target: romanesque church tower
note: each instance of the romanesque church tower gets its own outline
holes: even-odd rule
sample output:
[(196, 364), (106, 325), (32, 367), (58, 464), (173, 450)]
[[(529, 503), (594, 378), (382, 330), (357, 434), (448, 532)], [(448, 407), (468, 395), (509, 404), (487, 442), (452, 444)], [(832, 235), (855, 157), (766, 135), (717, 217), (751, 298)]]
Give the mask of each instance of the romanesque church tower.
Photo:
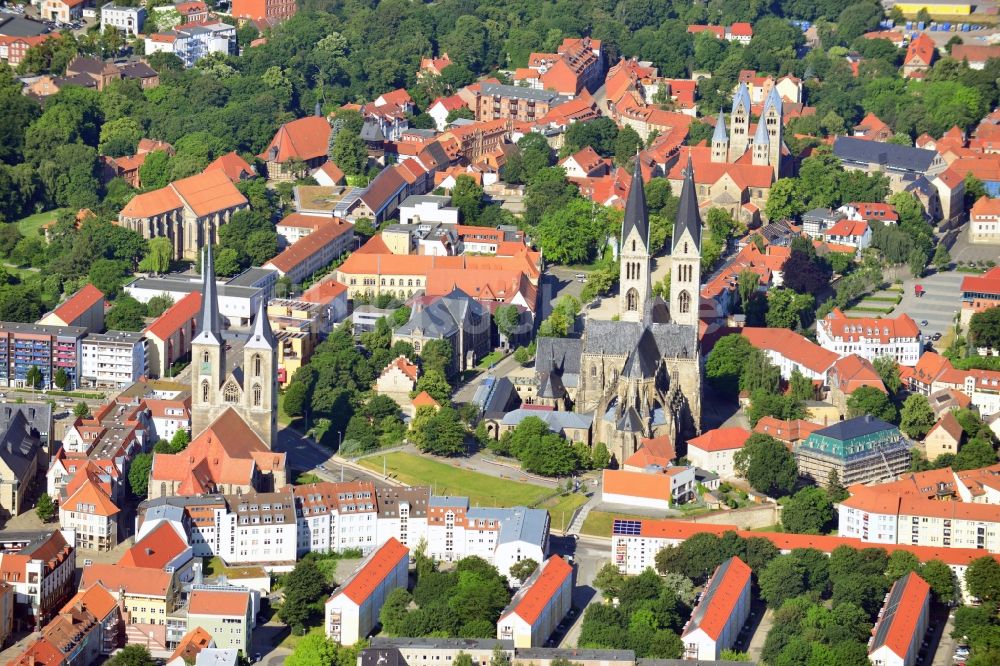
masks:
[(651, 291), (649, 236), (649, 225), (641, 169), (637, 157), (625, 210), (621, 238), (620, 265), (620, 316), (623, 321), (637, 322), (642, 320)]
[(226, 359), (226, 344), (223, 339), (218, 304), (212, 249), (209, 245), (204, 252), (202, 266), (202, 308), (198, 324), (199, 332), (192, 341), (191, 375), (192, 379), (192, 436), (196, 437), (210, 425), (227, 409), (234, 409), (260, 437), (268, 447), (273, 447), (276, 430), (277, 398), (277, 349), (266, 313), (265, 300), (261, 299), (254, 321), (253, 329), (243, 349), (243, 363), (229, 371)]
[(750, 142), (750, 134), (751, 101), (749, 90), (744, 82), (740, 84), (734, 97), (730, 120), (731, 124), (731, 138), (729, 144), (729, 157), (728, 162), (734, 162), (745, 154)]
[(697, 330), (699, 319), (701, 246), (702, 226), (693, 178), (693, 168), (690, 158), (684, 172), (684, 179), (679, 199), (679, 204), (677, 216), (673, 231), (671, 254), (671, 271), (669, 311), (672, 321), (678, 324), (692, 326)]

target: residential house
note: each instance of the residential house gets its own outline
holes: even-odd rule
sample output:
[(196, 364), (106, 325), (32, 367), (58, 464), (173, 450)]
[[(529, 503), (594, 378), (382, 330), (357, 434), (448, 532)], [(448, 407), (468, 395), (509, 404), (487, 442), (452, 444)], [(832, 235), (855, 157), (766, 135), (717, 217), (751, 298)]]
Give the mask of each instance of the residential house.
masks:
[(507, 607), (503, 610), (497, 623), (497, 640), (513, 642), (515, 648), (542, 647), (566, 615), (572, 605), (573, 579), (573, 566), (558, 555), (554, 555), (538, 566), (514, 595)]
[(477, 96), (476, 121), (489, 121), (504, 119), (533, 122), (548, 114), (550, 110), (567, 100), (567, 98), (554, 91), (533, 89), (526, 87), (483, 83)]
[(229, 221), (234, 213), (248, 208), (249, 203), (223, 171), (214, 169), (170, 183), (164, 188), (140, 194), (131, 199), (119, 214), (117, 224), (141, 234), (146, 239), (164, 237), (171, 241), (174, 260), (195, 260), (205, 243), (218, 243), (218, 229)]
[(924, 438), (924, 452), (927, 459), (932, 461), (945, 454), (954, 455), (958, 453), (963, 436), (963, 429), (952, 412), (946, 412), (934, 425)]
[(330, 124), (324, 117), (316, 115), (304, 117), (284, 124), (280, 127), (265, 150), (258, 157), (265, 162), (267, 177), (272, 180), (293, 180), (320, 166), (328, 160)]
[(56, 388), (56, 377), (65, 378), (67, 388), (73, 389), (79, 383), (81, 344), (88, 330), (77, 326), (53, 326), (0, 321), (0, 386), (29, 388), (27, 381), (28, 370), (33, 367), (40, 371), (42, 378), (38, 388)]
[(860, 251), (871, 245), (872, 233), (871, 229), (867, 222), (844, 219), (838, 222), (826, 230), (823, 235), (823, 241), (832, 244), (852, 247)]
[(98, 333), (104, 330), (104, 313), (106, 305), (105, 295), (93, 285), (88, 283), (54, 310), (43, 317), (38, 323), (43, 325), (60, 326), (76, 326), (83, 327), (94, 333)]
[(187, 608), (187, 624), (189, 628), (200, 627), (206, 630), (213, 638), (218, 648), (238, 650), (246, 659), (251, 653), (251, 635), (254, 628), (254, 607), (252, 594), (248, 591), (235, 588), (231, 590), (211, 589), (194, 589), (189, 593)]
[(354, 226), (339, 218), (320, 219), (320, 224), (315, 228), (265, 263), (263, 267), (275, 270), (282, 277), (286, 277), (294, 284), (300, 284), (321, 269), (329, 265), (354, 247)]
[(436, 58), (432, 57), (425, 57), (421, 59), (417, 76), (418, 80), (427, 76), (440, 76), (445, 68), (454, 63), (446, 52)]
[(970, 216), (968, 238), (971, 243), (980, 244), (1000, 244), (1000, 200), (984, 196), (977, 200), (970, 210)]
[(105, 551), (111, 550), (118, 545), (118, 517), (121, 511), (101, 484), (90, 476), (87, 468), (81, 468), (65, 488), (67, 498), (59, 503), (59, 519), (61, 527), (76, 530), (76, 547), (88, 550)]
[(788, 445), (795, 445), (809, 436), (812, 432), (821, 429), (823, 425), (801, 419), (789, 420), (783, 420), (768, 416), (763, 416), (753, 428), (754, 432), (768, 435)]
[(864, 221), (870, 224), (876, 221), (881, 222), (884, 224), (893, 225), (898, 223), (898, 215), (895, 208), (892, 204), (878, 202), (852, 202), (841, 206), (836, 210), (846, 216), (847, 220), (860, 221)]
[(126, 331), (108, 331), (104, 333), (91, 333), (82, 341), (81, 385), (103, 388), (124, 388), (149, 375), (146, 352), (147, 340), (143, 333)]
[(613, 470), (604, 470), (602, 474), (602, 502), (607, 503), (663, 510), (669, 510), (694, 498), (695, 474), (693, 467), (679, 466), (671, 466), (664, 469), (652, 469), (641, 471)]
[(607, 175), (611, 169), (611, 160), (600, 157), (592, 147), (588, 146), (560, 161), (559, 165), (565, 169), (568, 178), (574, 177), (578, 178), (597, 177)]
[(80, 590), (88, 590), (97, 584), (121, 596), (122, 610), (125, 614), (127, 625), (136, 626), (156, 632), (160, 626), (159, 632), (164, 631), (167, 615), (173, 612), (180, 600), (180, 591), (177, 579), (172, 572), (124, 565), (120, 563), (114, 564), (93, 563), (83, 568), (80, 586)]
[(0, 580), (14, 588), (15, 598), (14, 618), (15, 629), (37, 631), (55, 615), (75, 591), (76, 550), (58, 529), (47, 532), (30, 534), (23, 538), (5, 539), (0, 543)]
[(35, 430), (22, 410), (17, 410), (7, 421), (0, 437), (0, 512), (8, 519), (18, 515), (26, 509), (26, 500), (33, 489), (39, 473), (44, 473), (48, 465), (48, 454), (40, 441), (39, 432)]
[(876, 666), (914, 666), (917, 662), (929, 621), (931, 594), (930, 586), (915, 572), (911, 571), (894, 583), (879, 614), (868, 645), (869, 660)]
[(297, 10), (297, 6), (294, 0), (234, 0), (232, 10), (232, 16), (243, 21), (263, 22), (273, 24), (287, 19), (293, 16)]
[(462, 98), (457, 95), (453, 95), (446, 97), (440, 97), (434, 100), (428, 107), (426, 111), (434, 120), (437, 131), (444, 131), (448, 124), (448, 116), (462, 108), (468, 108), (467, 104)]
[(839, 422), (810, 434), (796, 452), (800, 475), (810, 478), (819, 485), (825, 486), (829, 482), (831, 472), (836, 472), (841, 484), (847, 486), (860, 483), (868, 483), (898, 476), (908, 470), (911, 456), (909, 443), (896, 427), (870, 415), (866, 415)]
[(147, 13), (145, 7), (132, 7), (118, 6), (113, 3), (107, 3), (100, 8), (101, 28), (102, 34), (109, 25), (127, 35), (135, 36), (142, 32)]
[(403, 177), (401, 168), (393, 166), (385, 169), (378, 174), (360, 194), (348, 215), (348, 220), (368, 219), (376, 227), (394, 215), (402, 202), (408, 195), (408, 181)]
[(737, 640), (741, 629), (750, 614), (752, 570), (738, 557), (734, 556), (719, 565), (708, 582), (688, 622), (681, 633), (685, 659), (712, 661), (720, 659), (722, 651), (732, 648)]
[(882, 357), (889, 357), (902, 366), (915, 366), (919, 360), (922, 352), (923, 342), (918, 325), (905, 313), (893, 318), (848, 317), (835, 307), (828, 315), (817, 322), (816, 338), (821, 347), (840, 356), (855, 353), (869, 361)]
[(83, 12), (84, 0), (43, 0), (39, 13), (42, 18), (46, 20), (53, 21), (63, 24), (67, 24), (83, 18)]
[(652, 466), (665, 469), (674, 463), (677, 457), (675, 448), (669, 436), (662, 436), (654, 438), (643, 438), (640, 442), (640, 447), (635, 453), (624, 461), (622, 468), (627, 471), (643, 471)]
[(959, 62), (966, 61), (971, 69), (980, 70), (984, 69), (988, 60), (1000, 58), (1000, 46), (995, 45), (973, 44), (957, 44), (953, 46), (950, 57)]
[(227, 55), (235, 53), (237, 48), (236, 27), (220, 21), (213, 20), (202, 22), (189, 22), (176, 27), (172, 31), (150, 34), (145, 37), (145, 53), (149, 55), (160, 52), (171, 53), (179, 57), (186, 67), (191, 67), (202, 58), (215, 53)]
[(873, 113), (868, 113), (858, 125), (854, 126), (852, 136), (868, 140), (881, 142), (888, 141), (893, 135), (891, 127), (880, 119)]
[(325, 631), (328, 638), (341, 645), (350, 646), (367, 637), (379, 623), (379, 613), (389, 594), (397, 589), (406, 589), (408, 584), (409, 549), (394, 538), (390, 538), (366, 558), (350, 577), (335, 590), (325, 604)]
[(742, 449), (751, 433), (741, 428), (719, 428), (705, 432), (700, 436), (687, 440), (688, 451), (687, 457), (691, 465), (716, 473), (723, 479), (732, 479), (737, 476), (734, 464), (735, 454)]
[(404, 356), (399, 356), (385, 367), (376, 380), (375, 387), (376, 394), (390, 396), (402, 409), (411, 408), (410, 393), (415, 389), (419, 371), (418, 366), (410, 361)]
[(796, 370), (811, 380), (824, 380), (828, 370), (839, 357), (838, 353), (824, 348), (788, 329), (745, 327), (739, 331), (754, 347), (765, 352), (770, 360), (780, 368), (782, 379), (789, 380)]
[(922, 79), (936, 59), (937, 55), (937, 48), (933, 40), (928, 34), (922, 32), (909, 43), (903, 64), (903, 77)]
[(842, 357), (833, 364), (827, 372), (825, 385), (830, 389), (826, 400), (836, 406), (842, 416), (846, 416), (849, 411), (847, 402), (852, 394), (858, 389), (864, 387), (874, 388), (884, 393), (888, 393), (881, 377), (871, 362), (856, 353), (852, 353)]

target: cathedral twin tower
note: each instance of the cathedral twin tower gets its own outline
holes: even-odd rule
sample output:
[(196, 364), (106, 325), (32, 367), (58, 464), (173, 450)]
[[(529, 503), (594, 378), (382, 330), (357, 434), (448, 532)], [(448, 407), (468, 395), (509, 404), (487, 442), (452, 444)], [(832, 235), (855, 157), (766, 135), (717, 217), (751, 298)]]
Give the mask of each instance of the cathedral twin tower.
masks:
[(734, 97), (730, 116), (731, 130), (727, 131), (724, 115), (720, 109), (711, 143), (711, 161), (715, 163), (746, 163), (744, 157), (750, 150), (750, 163), (759, 166), (772, 166), (776, 179), (779, 175), (783, 141), (783, 111), (782, 100), (775, 87), (772, 87), (766, 99), (753, 137), (750, 136), (751, 102), (749, 90), (745, 83), (741, 83)]

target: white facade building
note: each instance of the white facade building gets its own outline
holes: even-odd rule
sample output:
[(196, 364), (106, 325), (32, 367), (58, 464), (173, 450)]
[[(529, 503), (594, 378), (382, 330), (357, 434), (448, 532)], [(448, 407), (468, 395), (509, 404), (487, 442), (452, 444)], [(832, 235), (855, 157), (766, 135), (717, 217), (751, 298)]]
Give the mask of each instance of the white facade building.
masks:
[(136, 35), (141, 32), (147, 15), (145, 7), (123, 7), (110, 3), (101, 6), (101, 31), (103, 32), (107, 26), (111, 26), (128, 35)]
[[(236, 328), (249, 326), (258, 308), (259, 300), (268, 298), (267, 288), (263, 286), (246, 286), (238, 283), (243, 281), (238, 276), (225, 283), (217, 283), (218, 308), (219, 313), (228, 325)], [(172, 274), (167, 276), (138, 278), (125, 286), (124, 291), (137, 300), (147, 304), (152, 297), (163, 295), (169, 296), (176, 303), (193, 291), (200, 293), (202, 289), (201, 278), (195, 274)]]
[(915, 366), (919, 360), (923, 347), (920, 330), (915, 321), (906, 314), (902, 314), (894, 319), (888, 318), (858, 318), (848, 317), (836, 308), (826, 317), (817, 321), (816, 334), (818, 344), (825, 349), (841, 356), (856, 354), (869, 361), (888, 356), (903, 366)]
[(688, 441), (688, 452), (687, 456), (690, 464), (715, 473), (724, 479), (736, 478), (736, 473), (734, 463), (735, 454), (742, 449), (746, 441), (750, 437), (750, 432), (741, 428), (719, 428), (705, 433)]
[(729, 649), (735, 642), (741, 628), (749, 615), (751, 600), (751, 569), (739, 557), (732, 557), (718, 567), (709, 581), (681, 635), (685, 659), (710, 661), (720, 659), (722, 650)]
[(342, 645), (351, 645), (368, 636), (379, 622), (379, 613), (389, 594), (396, 589), (406, 589), (408, 583), (409, 549), (394, 539), (388, 539), (378, 550), (374, 551), (346, 581), (334, 591), (325, 604), (325, 631), (328, 638)]
[(289, 492), (259, 493), (242, 496), (227, 496), (228, 511), (217, 517), (218, 536), (214, 553), (230, 564), (269, 562), (274, 563), (292, 563), (296, 562), (297, 531), (296, 512), (294, 502)]
[(459, 224), (459, 209), (450, 206), (451, 202), (451, 196), (433, 195), (411, 195), (401, 202), (399, 207), (400, 219), (401, 224), (439, 223), (450, 224)]
[(81, 346), (82, 366), (81, 377), (83, 384), (96, 387), (109, 388), (124, 388), (149, 375), (146, 349), (147, 341), (141, 332), (109, 331), (105, 333), (92, 333), (83, 339)]
[(572, 605), (573, 577), (573, 567), (558, 555), (553, 555), (536, 569), (514, 596), (506, 609), (502, 612), (497, 624), (497, 640), (513, 640), (515, 648), (542, 647), (565, 616)]
[(887, 597), (868, 645), (869, 659), (874, 666), (914, 666), (926, 631), (929, 617), (930, 587), (918, 574), (910, 572), (895, 582)]
[(193, 66), (198, 60), (213, 53), (232, 54), (236, 52), (236, 27), (222, 22), (179, 26), (172, 31), (150, 35), (145, 38), (145, 51), (146, 55), (158, 52), (174, 53), (187, 67)]

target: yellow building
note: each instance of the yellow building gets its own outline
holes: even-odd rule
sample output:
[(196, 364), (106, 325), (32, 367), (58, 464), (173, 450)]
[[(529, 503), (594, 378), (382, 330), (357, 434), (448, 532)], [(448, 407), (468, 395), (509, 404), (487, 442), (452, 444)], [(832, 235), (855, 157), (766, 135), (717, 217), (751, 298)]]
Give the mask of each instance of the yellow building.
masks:
[(173, 611), (176, 605), (178, 594), (177, 582), (174, 574), (155, 569), (96, 563), (84, 567), (80, 588), (87, 589), (98, 582), (114, 593), (122, 592), (122, 602), (128, 615), (127, 623), (131, 625), (165, 625), (167, 615)]
[(283, 388), (287, 385), (297, 369), (309, 361), (312, 353), (318, 343), (324, 309), (320, 304), (290, 299), (273, 299), (268, 303), (267, 314), (278, 348), (278, 382)]
[(900, 10), (906, 17), (913, 17), (923, 9), (933, 16), (943, 16), (970, 15), (972, 12), (972, 4), (956, 3), (920, 2), (907, 2), (899, 3), (897, 2), (894, 6)]

